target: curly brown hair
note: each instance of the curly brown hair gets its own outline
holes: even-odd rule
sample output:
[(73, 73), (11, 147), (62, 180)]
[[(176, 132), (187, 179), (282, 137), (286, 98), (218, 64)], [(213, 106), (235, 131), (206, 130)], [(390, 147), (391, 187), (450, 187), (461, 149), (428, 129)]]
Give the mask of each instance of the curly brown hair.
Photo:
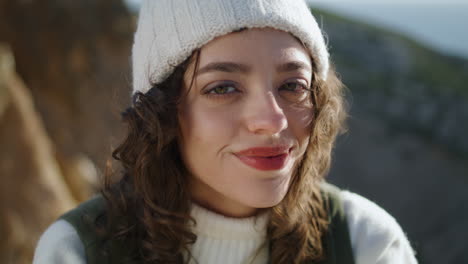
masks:
[[(134, 256), (144, 263), (183, 263), (188, 260), (184, 256), (190, 256), (190, 247), (196, 240), (196, 236), (189, 227), (190, 222), (195, 223), (190, 214), (190, 197), (187, 178), (189, 174), (180, 155), (177, 141), (178, 129), (177, 106), (182, 95), (183, 77), (190, 63), (194, 61), (198, 64), (199, 50), (188, 59), (174, 68), (173, 73), (163, 82), (155, 85), (146, 93), (136, 93), (133, 100), (133, 106), (121, 114), (128, 128), (126, 139), (114, 150), (112, 157), (121, 163), (122, 169), (118, 180), (112, 180), (115, 175), (110, 168), (106, 174), (102, 193), (108, 204), (109, 233), (110, 239), (125, 239), (129, 245), (133, 245)], [(287, 194), (279, 204), (271, 208), (270, 218), (267, 230), (268, 241), (270, 248), (270, 258), (272, 263), (300, 263), (304, 261), (323, 259), (325, 255), (322, 238), (328, 227), (327, 214), (321, 195), (319, 185), (329, 170), (332, 150), (336, 136), (342, 131), (346, 115), (344, 97), (344, 86), (331, 68), (325, 83), (313, 72), (311, 90), (314, 109), (314, 121), (308, 148), (294, 174)]]

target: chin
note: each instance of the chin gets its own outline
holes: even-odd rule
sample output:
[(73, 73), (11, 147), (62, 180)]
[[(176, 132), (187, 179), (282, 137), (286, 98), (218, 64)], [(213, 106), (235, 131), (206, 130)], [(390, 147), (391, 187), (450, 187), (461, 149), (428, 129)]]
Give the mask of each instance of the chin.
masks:
[(286, 195), (289, 187), (289, 177), (285, 177), (281, 179), (281, 183), (277, 183), (269, 186), (261, 186), (264, 188), (259, 188), (255, 191), (253, 191), (250, 197), (250, 203), (252, 207), (259, 208), (266, 208), (273, 207), (277, 205), (282, 202)]
[(260, 209), (269, 208), (273, 207), (279, 204), (284, 198), (286, 194), (286, 192), (284, 192), (279, 193), (272, 193), (260, 196), (255, 195), (247, 204), (248, 204), (252, 207)]

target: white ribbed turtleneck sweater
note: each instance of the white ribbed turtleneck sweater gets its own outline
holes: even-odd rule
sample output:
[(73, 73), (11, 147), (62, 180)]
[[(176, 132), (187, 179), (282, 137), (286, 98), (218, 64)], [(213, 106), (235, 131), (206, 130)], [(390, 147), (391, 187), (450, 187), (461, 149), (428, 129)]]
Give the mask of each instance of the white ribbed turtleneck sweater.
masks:
[[(198, 238), (191, 251), (193, 256), (197, 261), (191, 260), (189, 264), (242, 264), (247, 263), (260, 264), (266, 264), (268, 259), (268, 245), (263, 245), (266, 235), (266, 227), (268, 220), (268, 214), (262, 214), (256, 217), (239, 219), (224, 217), (194, 204), (191, 213), (197, 224), (193, 229)], [(354, 193), (342, 191), (341, 195), (350, 233), (350, 237), (356, 264), (417, 264), (411, 247), (404, 233), (393, 217), (372, 202)], [(75, 229), (66, 220), (59, 220), (51, 225), (42, 236), (36, 249), (33, 264), (86, 264), (86, 254), (82, 243)], [(258, 251), (257, 257), (251, 262), (252, 258)]]
[[(268, 244), (265, 243), (266, 239), (266, 229), (268, 221), (268, 214), (264, 213), (256, 217), (242, 218), (243, 219), (225, 217), (208, 210), (193, 203), (191, 214), (198, 223), (192, 228), (197, 237), (196, 243), (192, 246), (192, 256), (200, 263), (218, 263), (229, 264), (250, 263), (254, 264), (261, 263), (266, 263), (268, 258)], [(190, 263), (198, 263), (192, 260)]]

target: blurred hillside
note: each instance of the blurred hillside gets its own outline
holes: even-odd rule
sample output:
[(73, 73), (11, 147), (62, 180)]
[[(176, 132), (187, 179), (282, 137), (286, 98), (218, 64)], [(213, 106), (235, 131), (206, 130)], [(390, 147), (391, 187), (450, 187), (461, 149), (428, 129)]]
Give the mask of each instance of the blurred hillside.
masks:
[(458, 56), (468, 59), (468, 30), (468, 1), (464, 0), (450, 0), (446, 1), (434, 0), (382, 0), (378, 1), (358, 0), (309, 0), (310, 4), (315, 7), (359, 21), (374, 24), (382, 28), (386, 28), (404, 35), (409, 36), (413, 39), (430, 47), (440, 53), (449, 55)]
[(335, 153), (335, 158), (329, 180), (340, 186), (357, 192), (375, 201), (396, 217), (403, 227), (417, 252), (420, 263), (468, 263), (468, 257), (463, 253), (468, 244), (466, 240), (468, 233), (468, 162), (468, 60), (438, 54), (405, 37), (365, 24), (356, 22), (319, 10), (314, 10), (315, 15), (323, 18), (323, 26), (328, 35), (333, 60), (350, 92), (351, 116), (349, 120), (349, 132), (339, 139)]
[[(0, 263), (13, 264), (29, 263), (36, 242), (41, 232), (63, 211), (90, 196), (104, 170), (105, 162), (122, 131), (119, 121), (119, 114), (129, 103), (130, 70), (129, 65), (130, 50), (134, 28), (134, 18), (121, 1), (111, 0), (76, 1), (22, 1), (0, 0), (0, 178), (2, 182), (0, 186), (0, 233), (6, 235), (0, 246)], [(339, 185), (358, 192), (375, 201), (392, 213), (404, 227), (418, 252), (421, 263), (468, 263), (468, 259), (462, 251), (468, 243), (464, 241), (468, 234), (468, 193), (465, 189), (468, 185), (468, 121), (468, 61), (435, 53), (410, 40), (368, 25), (351, 21), (316, 9), (313, 14), (323, 17), (324, 27), (329, 36), (332, 58), (350, 91), (351, 111), (350, 132), (339, 139), (330, 179)]]

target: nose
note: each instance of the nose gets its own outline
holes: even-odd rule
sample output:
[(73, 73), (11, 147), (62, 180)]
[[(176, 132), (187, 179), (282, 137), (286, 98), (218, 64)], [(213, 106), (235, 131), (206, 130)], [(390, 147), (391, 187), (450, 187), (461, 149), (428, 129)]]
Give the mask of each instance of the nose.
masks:
[(283, 110), (279, 104), (277, 98), (270, 92), (250, 98), (249, 107), (247, 107), (245, 121), (247, 129), (252, 133), (258, 134), (273, 135), (277, 134), (287, 128), (288, 124), (286, 116)]

